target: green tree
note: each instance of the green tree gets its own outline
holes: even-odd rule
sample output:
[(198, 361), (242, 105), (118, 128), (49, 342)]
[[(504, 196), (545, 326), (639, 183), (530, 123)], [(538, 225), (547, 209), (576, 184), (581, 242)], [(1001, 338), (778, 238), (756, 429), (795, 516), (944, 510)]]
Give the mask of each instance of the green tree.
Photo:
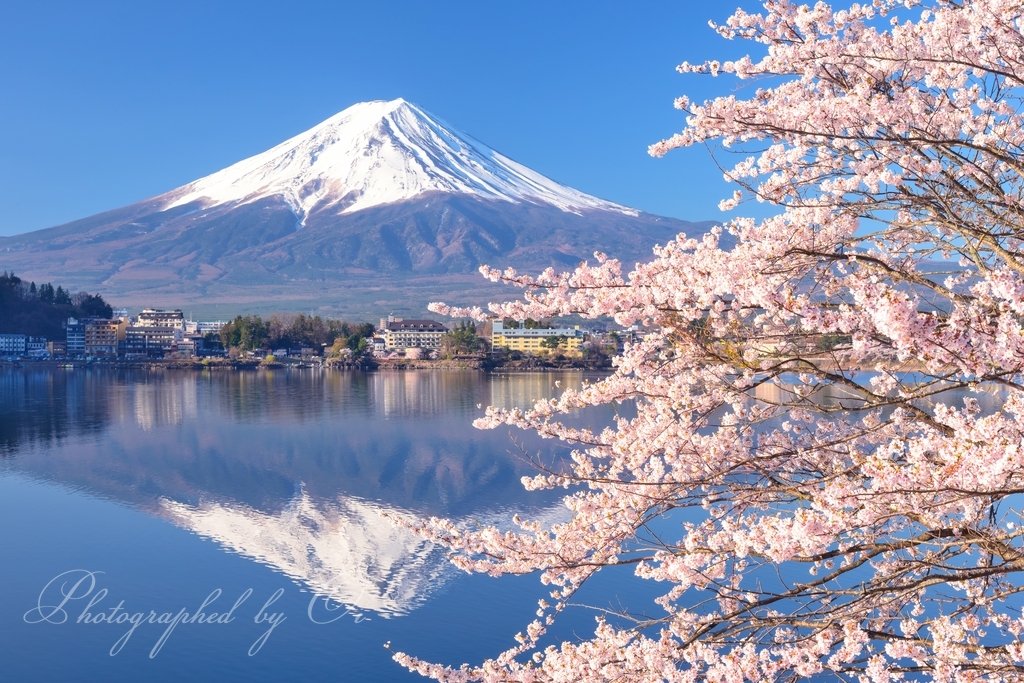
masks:
[(555, 336), (549, 336), (544, 338), (541, 343), (542, 347), (553, 352), (563, 347), (568, 340), (568, 337), (564, 335), (559, 335)]
[(449, 359), (459, 355), (466, 355), (475, 353), (483, 348), (483, 340), (477, 335), (474, 324), (468, 321), (458, 324), (441, 338), (440, 345), (440, 356)]
[(0, 333), (20, 333), (52, 339), (64, 338), (63, 324), (68, 317), (110, 317), (113, 309), (97, 294), (80, 293), (76, 295), (74, 304), (63, 288), (54, 289), (50, 282), (40, 285), (22, 280), (12, 273), (3, 272), (0, 276)]
[(239, 315), (223, 327), (220, 334), (221, 340), (226, 348), (234, 348), (244, 351), (250, 351), (261, 348), (268, 342), (268, 330), (267, 325), (260, 316), (255, 315), (249, 316), (243, 316)]
[(80, 292), (73, 297), (71, 301), (78, 310), (80, 317), (110, 318), (113, 312), (112, 307), (98, 294), (89, 294), (85, 292)]
[[(55, 301), (55, 291), (53, 285), (50, 283), (45, 283), (40, 286), (38, 292), (40, 301), (47, 304), (59, 303)], [(70, 303), (70, 301), (66, 302), (61, 301), (62, 304)]]

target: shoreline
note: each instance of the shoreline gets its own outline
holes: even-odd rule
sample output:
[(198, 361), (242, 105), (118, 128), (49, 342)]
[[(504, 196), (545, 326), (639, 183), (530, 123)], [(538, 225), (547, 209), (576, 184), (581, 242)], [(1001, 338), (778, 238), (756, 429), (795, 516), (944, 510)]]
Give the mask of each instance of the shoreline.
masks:
[(158, 371), (198, 371), (202, 370), (227, 371), (291, 370), (300, 371), (404, 371), (415, 370), (470, 371), (507, 374), (512, 373), (557, 372), (569, 370), (592, 371), (609, 371), (611, 366), (583, 362), (577, 359), (558, 361), (536, 358), (499, 363), (481, 358), (451, 360), (373, 359), (367, 363), (319, 363), (275, 361), (271, 363), (255, 360), (237, 360), (217, 359), (206, 362), (200, 359), (136, 360), (28, 360), (0, 361), (0, 369), (78, 370), (83, 369), (122, 369)]

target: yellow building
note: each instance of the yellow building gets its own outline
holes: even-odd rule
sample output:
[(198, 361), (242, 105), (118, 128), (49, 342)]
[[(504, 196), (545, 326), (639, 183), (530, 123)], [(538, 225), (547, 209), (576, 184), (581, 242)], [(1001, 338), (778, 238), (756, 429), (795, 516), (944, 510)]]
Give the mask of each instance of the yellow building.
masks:
[[(492, 348), (521, 352), (533, 355), (544, 355), (560, 353), (568, 357), (582, 357), (581, 345), (583, 340), (583, 334), (579, 327), (543, 328), (505, 327), (501, 320), (492, 322)], [(558, 347), (552, 347), (552, 339), (559, 339)]]

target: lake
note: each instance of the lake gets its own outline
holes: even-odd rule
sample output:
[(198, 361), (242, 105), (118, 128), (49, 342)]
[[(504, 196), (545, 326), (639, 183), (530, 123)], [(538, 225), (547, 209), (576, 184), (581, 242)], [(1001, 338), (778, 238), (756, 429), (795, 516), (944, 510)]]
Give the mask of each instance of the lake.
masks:
[[(478, 431), (469, 424), (487, 405), (524, 406), (584, 380), (579, 372), (500, 376), (473, 372), (171, 371), (112, 369), (39, 370), (0, 368), (0, 578), (0, 631), (6, 680), (203, 681), (270, 681), (421, 680), (394, 664), (383, 644), (441, 662), (477, 662), (514, 644), (513, 635), (527, 624), (545, 590), (534, 577), (467, 576), (448, 565), (444, 551), (408, 532), (403, 523), (422, 515), (442, 515), (462, 522), (507, 524), (514, 513), (555, 520), (563, 514), (558, 493), (525, 493), (519, 479), (530, 472), (529, 456), (557, 459), (565, 454), (561, 445), (507, 429)], [(590, 632), (594, 614), (583, 610), (562, 622), (554, 635)], [(632, 582), (610, 578), (596, 590), (609, 603)]]

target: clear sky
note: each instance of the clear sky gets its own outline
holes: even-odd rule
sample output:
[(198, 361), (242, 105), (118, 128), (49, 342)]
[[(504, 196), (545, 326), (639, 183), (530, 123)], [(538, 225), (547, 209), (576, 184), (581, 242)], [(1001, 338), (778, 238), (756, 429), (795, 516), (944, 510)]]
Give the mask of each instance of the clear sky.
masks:
[(647, 156), (647, 146), (679, 130), (683, 115), (672, 108), (672, 100), (683, 93), (698, 99), (733, 84), (675, 73), (678, 62), (734, 56), (738, 47), (716, 37), (706, 20), (725, 18), (736, 3), (491, 0), (432, 2), (304, 1), (283, 2), (194, 0), (6, 2), (0, 18), (0, 236), (56, 225), (164, 192), (264, 150), (358, 101), (403, 97), (503, 153), (559, 181), (589, 193), (653, 213), (694, 220), (718, 218), (717, 201), (729, 192), (704, 149), (678, 152), (660, 160)]

